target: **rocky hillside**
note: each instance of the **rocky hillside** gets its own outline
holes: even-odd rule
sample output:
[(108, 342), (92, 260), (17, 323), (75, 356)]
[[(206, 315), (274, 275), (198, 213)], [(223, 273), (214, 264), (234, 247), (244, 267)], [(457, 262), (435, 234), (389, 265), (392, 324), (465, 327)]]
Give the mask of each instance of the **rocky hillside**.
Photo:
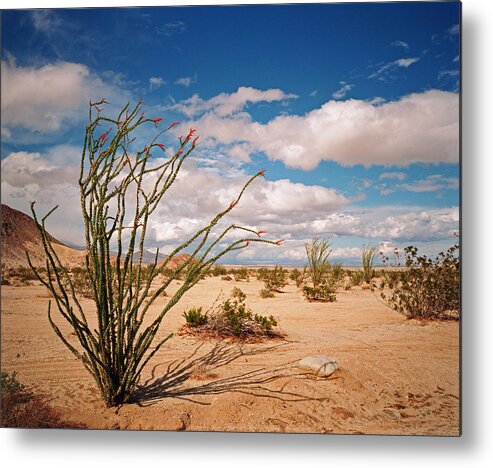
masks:
[[(34, 219), (21, 211), (14, 209), (5, 204), (1, 204), (0, 212), (1, 220), (1, 260), (2, 266), (9, 268), (15, 268), (21, 266), (28, 266), (26, 255), (26, 251), (28, 252), (32, 261), (35, 266), (43, 266), (45, 262), (45, 256), (40, 235), (36, 226)], [(66, 246), (50, 235), (50, 238), (56, 251), (60, 258), (70, 264), (74, 263), (78, 263), (83, 260), (84, 252), (79, 251)]]
[[(1, 260), (2, 266), (9, 268), (16, 268), (21, 266), (28, 267), (26, 252), (28, 252), (32, 261), (35, 266), (44, 266), (45, 262), (45, 256), (40, 234), (37, 229), (34, 219), (21, 211), (12, 208), (5, 204), (1, 204)], [(67, 246), (50, 235), (51, 240), (55, 250), (60, 259), (69, 266), (82, 265), (84, 262), (85, 251), (77, 250)], [(180, 266), (189, 258), (189, 254), (182, 254), (176, 256), (170, 260), (168, 267), (174, 269)], [(143, 259), (144, 263), (152, 263), (156, 255), (151, 252), (145, 251)], [(165, 255), (159, 254), (160, 264), (165, 260)], [(137, 261), (137, 254), (134, 254), (134, 261)]]

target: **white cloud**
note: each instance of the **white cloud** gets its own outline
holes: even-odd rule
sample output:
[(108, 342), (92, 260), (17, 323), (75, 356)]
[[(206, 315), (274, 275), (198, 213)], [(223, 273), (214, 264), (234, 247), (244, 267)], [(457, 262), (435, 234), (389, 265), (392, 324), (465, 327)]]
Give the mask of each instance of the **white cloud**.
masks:
[(398, 68), (407, 68), (420, 60), (417, 56), (412, 58), (404, 58), (398, 59), (392, 62), (382, 65), (374, 72), (367, 77), (384, 81), (394, 77), (389, 74), (393, 72)]
[(393, 41), (390, 45), (394, 47), (399, 47), (407, 49), (409, 49), (409, 45), (405, 42), (400, 40), (395, 40), (397, 41)]
[(394, 64), (400, 67), (408, 68), (411, 65), (419, 61), (419, 58), (403, 58), (395, 61)]
[(267, 102), (282, 101), (288, 99), (296, 98), (297, 96), (293, 94), (285, 94), (282, 90), (278, 89), (259, 90), (251, 87), (239, 87), (237, 91), (233, 93), (222, 93), (208, 100), (204, 100), (196, 94), (187, 99), (169, 107), (169, 109), (177, 111), (191, 117), (212, 111), (219, 116), (227, 116), (242, 110), (250, 103)]
[(37, 9), (31, 11), (31, 20), (35, 29), (41, 32), (50, 34), (56, 29), (60, 28), (63, 24), (61, 19), (53, 10), (43, 9)]
[(98, 99), (104, 97), (111, 99), (117, 96), (121, 99), (123, 93), (91, 73), (85, 65), (65, 62), (60, 62), (39, 67), (18, 67), (13, 60), (2, 61), (1, 68), (2, 73), (1, 106), (3, 124), (12, 127), (19, 126), (27, 129), (44, 132), (58, 131), (65, 122), (73, 122), (85, 118), (87, 114), (81, 110), (88, 104), (89, 99)]
[(441, 175), (431, 175), (424, 179), (405, 184), (398, 184), (397, 186), (399, 189), (413, 192), (432, 192), (440, 190), (457, 190), (459, 187), (459, 179), (455, 177), (444, 177)]
[(351, 90), (354, 86), (343, 81), (340, 82), (341, 86), (337, 91), (332, 94), (333, 99), (340, 99), (346, 96), (347, 92)]
[(153, 77), (149, 78), (149, 83), (151, 90), (156, 89), (166, 84), (165, 80), (161, 77)]
[(160, 26), (155, 27), (157, 34), (162, 35), (168, 38), (172, 37), (173, 35), (185, 33), (187, 29), (187, 26), (185, 22), (178, 20), (179, 21), (169, 22), (164, 24)]
[(401, 181), (405, 179), (406, 178), (406, 174), (402, 172), (383, 172), (385, 173), (380, 174), (379, 179), (396, 179)]
[[(188, 124), (198, 129), (203, 139), (209, 144), (246, 144), (254, 151), (264, 152), (270, 160), (278, 160), (290, 167), (312, 170), (323, 160), (334, 161), (347, 166), (358, 164), (370, 165), (375, 164), (406, 166), (416, 162), (433, 163), (457, 163), (459, 156), (459, 94), (435, 90), (405, 96), (398, 100), (376, 105), (362, 100), (330, 101), (304, 115), (281, 115), (264, 124), (255, 121), (245, 112), (229, 115), (234, 111), (242, 108), (247, 100), (243, 95), (235, 100), (230, 100), (231, 95), (220, 95), (204, 103), (197, 96), (175, 106), (190, 114), (211, 109), (215, 110)], [(273, 98), (282, 99), (283, 92), (276, 89)]]
[(195, 76), (193, 77), (184, 77), (180, 78), (175, 81), (175, 84), (183, 86), (188, 88), (191, 84), (196, 83), (197, 79), (197, 77)]
[(452, 26), (446, 31), (448, 35), (453, 36), (458, 35), (460, 32), (460, 25), (458, 24), (456, 24)]

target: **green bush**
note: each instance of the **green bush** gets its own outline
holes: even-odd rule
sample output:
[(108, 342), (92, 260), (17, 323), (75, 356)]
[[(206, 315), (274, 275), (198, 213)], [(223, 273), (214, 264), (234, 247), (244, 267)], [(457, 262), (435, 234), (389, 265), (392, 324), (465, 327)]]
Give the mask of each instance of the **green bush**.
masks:
[(274, 329), (277, 325), (276, 319), (271, 315), (267, 317), (258, 314), (254, 314), (246, 305), (244, 301), (244, 293), (235, 295), (236, 299), (228, 299), (217, 306), (210, 313), (202, 314), (200, 309), (194, 309), (200, 312), (194, 312), (194, 316), (200, 316), (200, 320), (204, 320), (204, 322), (195, 327), (198, 331), (219, 336), (233, 336), (241, 338), (245, 338), (251, 336), (266, 336), (273, 337), (279, 335)]
[(245, 268), (242, 268), (238, 269), (232, 270), (234, 279), (236, 281), (248, 280), (249, 278), (248, 270)]
[(326, 302), (336, 302), (336, 297), (335, 290), (327, 283), (322, 283), (315, 288), (308, 286), (304, 286), (303, 293), (306, 299), (311, 302), (315, 301)]
[(202, 313), (202, 307), (195, 308), (194, 307), (186, 311), (182, 314), (185, 319), (188, 326), (196, 328), (201, 326), (207, 323), (207, 313)]
[(273, 270), (266, 270), (262, 275), (262, 280), (264, 283), (266, 289), (272, 292), (282, 292), (282, 289), (287, 285), (288, 281), (288, 271), (277, 265)]
[[(460, 302), (460, 276), (459, 244), (457, 243), (445, 252), (439, 253), (437, 257), (433, 259), (423, 255), (419, 255), (417, 247), (409, 246), (404, 249), (405, 263), (406, 270), (399, 272), (386, 272), (381, 283), (381, 297), (394, 309), (411, 318), (431, 319), (436, 318), (442, 319), (459, 318)], [(391, 292), (385, 291), (386, 286)]]
[(265, 299), (266, 298), (271, 298), (275, 297), (275, 294), (271, 291), (267, 289), (263, 288), (265, 289), (261, 289), (259, 295), (260, 297)]
[(246, 295), (240, 288), (236, 287), (234, 287), (231, 293), (231, 297), (234, 299), (236, 299), (241, 302), (242, 302), (246, 299)]
[(362, 253), (363, 277), (365, 282), (369, 285), (375, 274), (373, 267), (374, 259), (378, 248), (375, 246), (370, 246), (363, 248)]

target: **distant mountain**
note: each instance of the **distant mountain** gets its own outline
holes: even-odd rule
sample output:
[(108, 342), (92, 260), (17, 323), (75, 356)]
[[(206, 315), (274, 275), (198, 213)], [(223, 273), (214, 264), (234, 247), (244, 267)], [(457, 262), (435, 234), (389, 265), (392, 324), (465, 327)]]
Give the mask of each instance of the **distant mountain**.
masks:
[[(1, 264), (8, 268), (14, 268), (22, 266), (28, 267), (26, 252), (28, 252), (32, 261), (35, 266), (45, 266), (45, 255), (40, 235), (33, 217), (1, 203)], [(49, 235), (53, 246), (61, 261), (69, 266), (80, 265), (84, 264), (85, 250), (72, 244), (63, 243)], [(190, 256), (185, 253), (174, 257), (167, 265), (171, 268), (176, 268), (184, 263)], [(149, 264), (155, 261), (155, 253), (145, 250), (143, 254), (143, 263)], [(169, 256), (159, 253), (158, 260), (158, 266)], [(136, 252), (132, 258), (135, 263), (138, 259), (138, 255)], [(111, 252), (112, 256), (116, 258), (116, 252)]]
[[(26, 251), (28, 252), (32, 261), (35, 266), (45, 266), (45, 255), (40, 234), (36, 226), (34, 219), (21, 211), (14, 209), (2, 203), (0, 207), (1, 227), (1, 261), (2, 265), (9, 268), (13, 268), (21, 266), (28, 266), (26, 255)], [(83, 262), (84, 252), (73, 249), (65, 245), (50, 235), (49, 236), (55, 251), (61, 260), (65, 263), (71, 265)]]

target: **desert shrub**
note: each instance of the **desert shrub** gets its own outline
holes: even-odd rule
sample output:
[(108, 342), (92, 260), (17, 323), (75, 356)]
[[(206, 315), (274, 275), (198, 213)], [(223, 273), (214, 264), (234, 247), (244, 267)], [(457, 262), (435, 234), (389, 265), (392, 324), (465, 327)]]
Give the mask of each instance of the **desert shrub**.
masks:
[(353, 271), (349, 271), (350, 282), (351, 286), (359, 286), (364, 280), (364, 276), (363, 271), (359, 270), (355, 270)]
[(306, 285), (303, 288), (303, 294), (308, 301), (334, 302), (336, 299), (336, 292), (343, 284), (345, 273), (341, 264), (337, 263), (334, 264), (329, 261), (329, 257), (332, 251), (330, 244), (327, 239), (315, 239), (305, 245), (308, 262), (307, 276), (311, 279), (312, 286)]
[[(437, 257), (433, 259), (423, 255), (419, 255), (417, 247), (409, 246), (404, 249), (405, 264), (406, 270), (398, 272), (386, 272), (381, 285), (381, 297), (394, 309), (411, 318), (421, 318), (425, 319), (438, 318), (458, 318), (460, 307), (460, 262), (458, 254), (460, 244), (456, 243), (445, 252), (439, 253)], [(386, 291), (386, 287), (391, 292)]]
[(228, 299), (213, 308), (202, 317), (206, 317), (205, 323), (197, 327), (193, 327), (195, 332), (218, 336), (234, 336), (240, 338), (245, 338), (255, 336), (274, 337), (280, 334), (274, 330), (277, 325), (277, 320), (271, 315), (266, 317), (258, 314), (254, 314), (245, 304), (243, 295), (236, 299)]
[(259, 281), (264, 281), (264, 277), (265, 279), (269, 273), (269, 270), (263, 266), (256, 271), (256, 276)]
[(217, 277), (219, 276), (223, 276), (227, 274), (227, 270), (224, 266), (220, 265), (215, 265), (210, 271), (211, 276)]
[(370, 246), (363, 248), (362, 253), (363, 277), (364, 281), (369, 285), (375, 274), (373, 267), (374, 259), (378, 248), (375, 246)]
[(2, 265), (1, 270), (1, 285), (11, 285), (12, 282), (11, 281), (10, 274), (6, 268)]
[(36, 275), (31, 269), (27, 267), (20, 266), (18, 267), (10, 270), (10, 276), (16, 278), (17, 278), (17, 280), (23, 284), (29, 284), (30, 281), (37, 280), (37, 276)]
[(235, 281), (249, 280), (249, 276), (247, 268), (240, 268), (238, 269), (233, 270), (233, 276)]
[(299, 288), (303, 285), (306, 280), (307, 275), (306, 268), (306, 267), (301, 271), (298, 269), (293, 269), (290, 273), (289, 278), (294, 281), (297, 287)]
[(279, 266), (274, 267), (276, 268), (270, 270), (266, 270), (263, 274), (262, 280), (266, 289), (272, 292), (282, 292), (282, 289), (287, 285), (288, 281), (288, 271)]
[(84, 428), (84, 426), (72, 424), (62, 420), (59, 415), (48, 403), (46, 398), (31, 391), (18, 381), (15, 372), (11, 373), (1, 372), (1, 415), (0, 426), (8, 428)]
[(226, 276), (222, 276), (221, 279), (221, 280), (226, 281), (233, 281), (233, 278), (231, 276), (227, 275)]
[(303, 293), (306, 299), (311, 302), (315, 301), (326, 302), (336, 302), (336, 291), (332, 285), (327, 282), (321, 283), (315, 288), (308, 286), (304, 286)]
[[(90, 279), (87, 269), (80, 267), (74, 267), (71, 271), (72, 282), (76, 293), (82, 296), (87, 298), (94, 299), (94, 293), (93, 286)], [(68, 282), (66, 282), (66, 286), (68, 286)]]
[(321, 284), (330, 267), (329, 257), (332, 251), (330, 244), (327, 239), (314, 238), (310, 243), (305, 243), (305, 249), (308, 261), (308, 273), (312, 282), (313, 288), (317, 288), (319, 284)]
[(240, 288), (236, 287), (234, 287), (231, 293), (231, 297), (234, 299), (236, 299), (241, 302), (242, 302), (246, 299), (246, 295)]
[(202, 313), (202, 307), (196, 308), (194, 307), (186, 311), (182, 314), (186, 321), (186, 324), (191, 327), (198, 327), (204, 325), (207, 321), (207, 313)]
[[(89, 121), (86, 126), (80, 166), (79, 187), (85, 237), (86, 269), (91, 280), (96, 308), (97, 329), (89, 325), (71, 276), (56, 254), (45, 226), (46, 220), (56, 208), (39, 218), (32, 202), (31, 210), (42, 241), (47, 261), (47, 274), (45, 279), (27, 258), (31, 268), (54, 297), (59, 319), (68, 322), (75, 341), (54, 321), (50, 301), (48, 305), (48, 317), (53, 330), (64, 344), (84, 365), (95, 381), (107, 406), (116, 406), (129, 402), (138, 386), (143, 369), (171, 336), (162, 337), (158, 332), (166, 314), (223, 256), (231, 251), (242, 249), (255, 242), (280, 245), (281, 241), (262, 240), (257, 233), (248, 228), (232, 224), (220, 230), (224, 218), (238, 205), (245, 191), (254, 180), (264, 175), (264, 169), (248, 179), (237, 197), (190, 238), (180, 242), (164, 261), (158, 265), (159, 250), (148, 270), (143, 264), (143, 256), (152, 217), (176, 180), (182, 164), (196, 147), (195, 129), (180, 138), (175, 151), (166, 153), (164, 158), (154, 157), (167, 149), (158, 141), (162, 134), (172, 128), (176, 122), (159, 132), (142, 147), (142, 140), (134, 135), (145, 125), (158, 127), (161, 118), (152, 119), (145, 116), (141, 101), (132, 109), (128, 103), (114, 118), (107, 117), (103, 109), (108, 103), (105, 99), (89, 104)], [(173, 296), (147, 321), (149, 309), (178, 276), (183, 279)], [(170, 266), (171, 259), (183, 252), (190, 252), (190, 257), (178, 267), (171, 270), (161, 285), (150, 295), (152, 282)], [(234, 230), (245, 233), (245, 238), (227, 242), (227, 236)], [(102, 126), (104, 132), (97, 137)]]
[(259, 295), (260, 297), (264, 299), (267, 298), (271, 298), (275, 297), (275, 295), (271, 290), (263, 288), (263, 289), (260, 290)]

